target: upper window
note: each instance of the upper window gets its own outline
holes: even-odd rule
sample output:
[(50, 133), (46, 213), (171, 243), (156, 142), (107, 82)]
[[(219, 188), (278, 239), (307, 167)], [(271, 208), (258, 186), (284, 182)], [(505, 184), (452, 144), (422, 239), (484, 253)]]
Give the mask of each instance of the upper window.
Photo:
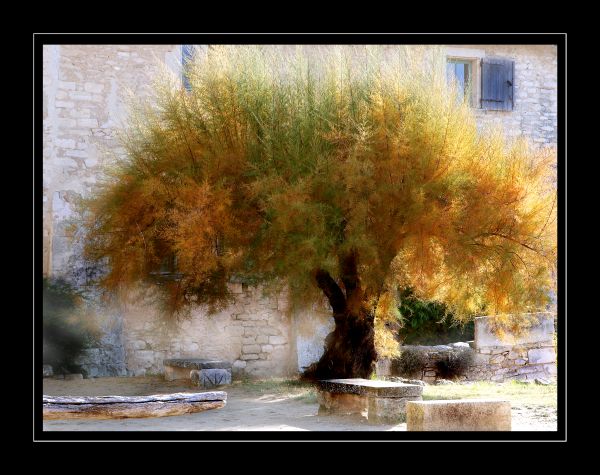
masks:
[(480, 107), (486, 110), (511, 111), (514, 107), (514, 61), (508, 59), (487, 57), (471, 58), (466, 55), (463, 57), (459, 49), (452, 52), (457, 56), (447, 57), (446, 69), (448, 81), (455, 81), (457, 89), (458, 100), (464, 101), (473, 107)]
[(449, 58), (447, 62), (447, 76), (449, 82), (455, 81), (457, 87), (458, 99), (466, 101), (469, 105), (473, 105), (472, 95), (473, 79), (473, 61), (469, 60)]

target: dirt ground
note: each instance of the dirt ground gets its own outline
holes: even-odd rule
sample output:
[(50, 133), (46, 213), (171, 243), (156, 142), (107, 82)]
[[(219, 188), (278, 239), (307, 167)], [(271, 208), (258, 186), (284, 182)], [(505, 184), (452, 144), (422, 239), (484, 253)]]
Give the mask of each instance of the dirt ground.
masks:
[[(311, 387), (294, 381), (238, 382), (218, 389), (227, 391), (228, 397), (225, 408), (180, 416), (138, 419), (94, 420), (60, 420), (44, 421), (43, 431), (372, 431), (406, 431), (406, 424), (388, 425), (371, 425), (365, 420), (351, 417), (319, 416), (315, 392)], [(511, 400), (513, 430), (556, 431), (556, 385), (526, 387), (512, 383), (497, 384), (489, 383), (476, 383), (469, 385), (427, 386), (424, 391), (424, 399), (450, 399), (464, 397), (502, 397)], [(198, 388), (194, 388), (185, 381), (165, 381), (160, 377), (114, 378), (67, 380), (45, 379), (43, 387), (46, 395), (98, 396), (103, 395), (144, 395), (177, 392), (198, 392)]]

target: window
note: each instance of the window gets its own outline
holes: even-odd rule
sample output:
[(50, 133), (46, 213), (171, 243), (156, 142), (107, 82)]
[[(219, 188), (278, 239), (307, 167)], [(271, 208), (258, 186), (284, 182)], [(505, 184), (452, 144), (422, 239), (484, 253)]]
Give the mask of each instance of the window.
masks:
[(473, 60), (449, 58), (447, 62), (447, 77), (449, 82), (456, 81), (458, 92), (458, 99), (466, 101), (470, 105), (474, 105), (473, 92)]

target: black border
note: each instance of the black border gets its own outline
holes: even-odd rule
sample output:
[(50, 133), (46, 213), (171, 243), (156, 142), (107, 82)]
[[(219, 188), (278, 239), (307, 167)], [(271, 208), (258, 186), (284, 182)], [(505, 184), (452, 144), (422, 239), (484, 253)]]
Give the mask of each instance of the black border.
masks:
[[(86, 441), (99, 440), (122, 441), (300, 441), (483, 441), (566, 441), (566, 356), (565, 255), (565, 201), (566, 117), (566, 33), (427, 33), (262, 33), (136, 34), (111, 33), (107, 34), (58, 34), (34, 33), (34, 204), (34, 329), (33, 402), (34, 420), (33, 441)], [(492, 44), (541, 44), (557, 46), (557, 116), (558, 132), (557, 141), (558, 163), (558, 289), (557, 295), (558, 329), (558, 399), (557, 432), (367, 432), (363, 431), (343, 432), (235, 432), (99, 431), (43, 431), (41, 398), (43, 394), (41, 371), (36, 370), (42, 366), (41, 342), (42, 338), (41, 313), (43, 262), (43, 209), (42, 205), (43, 175), (43, 46), (61, 44), (197, 44), (441, 44), (463, 45)]]

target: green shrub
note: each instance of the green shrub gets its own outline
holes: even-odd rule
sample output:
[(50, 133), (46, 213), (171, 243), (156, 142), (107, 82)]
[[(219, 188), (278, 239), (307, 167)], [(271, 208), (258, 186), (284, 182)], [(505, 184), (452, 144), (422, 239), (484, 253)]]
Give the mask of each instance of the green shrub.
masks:
[(439, 360), (435, 364), (437, 375), (445, 379), (452, 379), (464, 375), (467, 371), (473, 360), (473, 351), (459, 351), (457, 352), (450, 352), (446, 354)]
[(414, 294), (412, 289), (406, 287), (401, 294), (400, 299), (401, 303), (398, 309), (404, 323), (398, 333), (399, 340), (404, 344), (411, 345), (432, 345), (443, 344), (453, 341), (466, 341), (474, 339), (474, 325), (473, 321), (461, 324), (454, 320), (444, 304), (434, 301), (428, 301), (417, 298)]
[(401, 352), (400, 357), (393, 360), (392, 363), (391, 371), (393, 375), (404, 376), (416, 376), (421, 377), (422, 373), (426, 366), (428, 361), (427, 355), (422, 351), (410, 349), (406, 349)]
[(63, 279), (52, 279), (44, 278), (43, 285), (43, 363), (52, 365), (56, 372), (80, 372), (81, 370), (75, 362), (78, 356), (95, 341), (96, 335), (92, 328), (82, 316), (82, 309), (83, 297), (75, 288)]

